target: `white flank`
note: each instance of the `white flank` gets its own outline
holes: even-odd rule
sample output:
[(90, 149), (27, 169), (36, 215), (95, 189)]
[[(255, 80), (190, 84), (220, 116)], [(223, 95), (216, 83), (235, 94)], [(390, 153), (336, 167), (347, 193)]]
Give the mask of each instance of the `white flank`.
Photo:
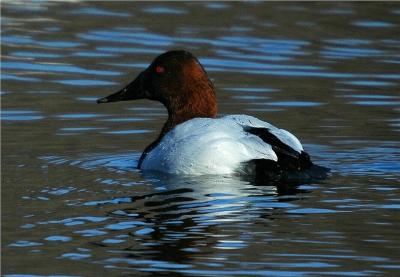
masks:
[(175, 174), (190, 174), (194, 175), (215, 174), (232, 174), (239, 168), (241, 163), (247, 161), (254, 159), (266, 159), (277, 161), (277, 157), (270, 145), (266, 143), (260, 138), (243, 130), (246, 126), (250, 127), (267, 128), (284, 143), (300, 153), (303, 149), (298, 139), (293, 135), (285, 130), (279, 129), (268, 123), (248, 115), (231, 115), (216, 119), (206, 118), (196, 118), (183, 123), (177, 126), (163, 137), (159, 145), (150, 152), (143, 161), (141, 168), (144, 170), (155, 170)]

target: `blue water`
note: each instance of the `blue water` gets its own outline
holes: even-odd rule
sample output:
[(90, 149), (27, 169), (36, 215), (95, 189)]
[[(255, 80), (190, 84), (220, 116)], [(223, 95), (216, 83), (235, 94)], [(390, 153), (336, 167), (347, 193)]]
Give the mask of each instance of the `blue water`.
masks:
[[(161, 276), (398, 276), (400, 271), (400, 216), (400, 95), (399, 72), (400, 52), (398, 34), (400, 5), (395, 2), (370, 3), (338, 2), (318, 3), (238, 2), (55, 2), (34, 1), (30, 3), (8, 2), (2, 4), (1, 120), (2, 139), (2, 276)], [(159, 54), (170, 49), (186, 49), (195, 54), (204, 66), (216, 88), (220, 114), (249, 114), (295, 133), (316, 163), (331, 168), (331, 175), (326, 180), (301, 183), (296, 186), (256, 183), (236, 176), (173, 176), (139, 171), (136, 167), (142, 150), (156, 138), (167, 116), (164, 106), (149, 100), (96, 105), (96, 99), (116, 91), (129, 82)]]

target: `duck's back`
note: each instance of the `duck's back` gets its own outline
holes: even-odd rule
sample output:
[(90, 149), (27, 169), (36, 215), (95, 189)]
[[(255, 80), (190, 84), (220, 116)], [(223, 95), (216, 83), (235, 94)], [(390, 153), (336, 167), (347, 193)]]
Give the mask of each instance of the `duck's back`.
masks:
[(141, 169), (161, 171), (176, 174), (231, 174), (240, 171), (243, 163), (255, 160), (270, 161), (274, 163), (278, 163), (279, 156), (282, 156), (276, 145), (283, 151), (298, 155), (302, 153), (303, 149), (298, 139), (287, 131), (277, 128), (270, 124), (253, 117), (244, 115), (232, 115), (216, 119), (208, 118), (196, 118), (178, 125), (164, 136), (158, 145), (149, 152), (141, 164)]

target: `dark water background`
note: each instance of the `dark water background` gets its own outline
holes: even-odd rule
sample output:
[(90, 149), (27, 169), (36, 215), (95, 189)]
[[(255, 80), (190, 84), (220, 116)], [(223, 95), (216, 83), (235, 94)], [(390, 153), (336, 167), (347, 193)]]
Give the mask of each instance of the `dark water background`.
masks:
[[(327, 2), (286, 3), (272, 2), (83, 2), (7, 1), (1, 3), (2, 21), (1, 48), (2, 214), (2, 274), (9, 276), (31, 275), (94, 276), (148, 275), (267, 276), (339, 275), (348, 276), (400, 276), (400, 115), (400, 4), (395, 2)], [(298, 136), (317, 163), (332, 168), (332, 176), (324, 181), (301, 185), (297, 189), (283, 190), (269, 185), (261, 186), (225, 176), (190, 177), (146, 176), (135, 169), (138, 157), (146, 145), (156, 137), (166, 117), (166, 110), (157, 102), (143, 101), (96, 105), (95, 99), (115, 91), (131, 80), (160, 53), (170, 49), (187, 49), (199, 57), (215, 84), (218, 96), (220, 114), (249, 114), (291, 131)]]

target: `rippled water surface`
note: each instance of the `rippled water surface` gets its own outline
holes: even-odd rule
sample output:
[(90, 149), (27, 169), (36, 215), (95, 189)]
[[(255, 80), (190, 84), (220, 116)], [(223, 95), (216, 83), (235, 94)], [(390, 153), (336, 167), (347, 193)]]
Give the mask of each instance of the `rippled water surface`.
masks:
[[(2, 142), (2, 273), (6, 276), (118, 276), (122, 275), (231, 276), (302, 276), (315, 275), (370, 276), (400, 275), (400, 83), (400, 4), (395, 2), (327, 2), (280, 3), (276, 2), (84, 2), (2, 1), (1, 121)], [(156, 137), (166, 117), (166, 111), (160, 104), (148, 101), (125, 102), (102, 105), (94, 104), (97, 98), (114, 92), (130, 81), (161, 52), (178, 48), (186, 49), (197, 55), (215, 84), (218, 96), (220, 114), (243, 113), (253, 115), (296, 134), (317, 163), (332, 168), (331, 178), (294, 187), (258, 185), (236, 178), (225, 176), (196, 177), (149, 175), (135, 169), (141, 151)]]

